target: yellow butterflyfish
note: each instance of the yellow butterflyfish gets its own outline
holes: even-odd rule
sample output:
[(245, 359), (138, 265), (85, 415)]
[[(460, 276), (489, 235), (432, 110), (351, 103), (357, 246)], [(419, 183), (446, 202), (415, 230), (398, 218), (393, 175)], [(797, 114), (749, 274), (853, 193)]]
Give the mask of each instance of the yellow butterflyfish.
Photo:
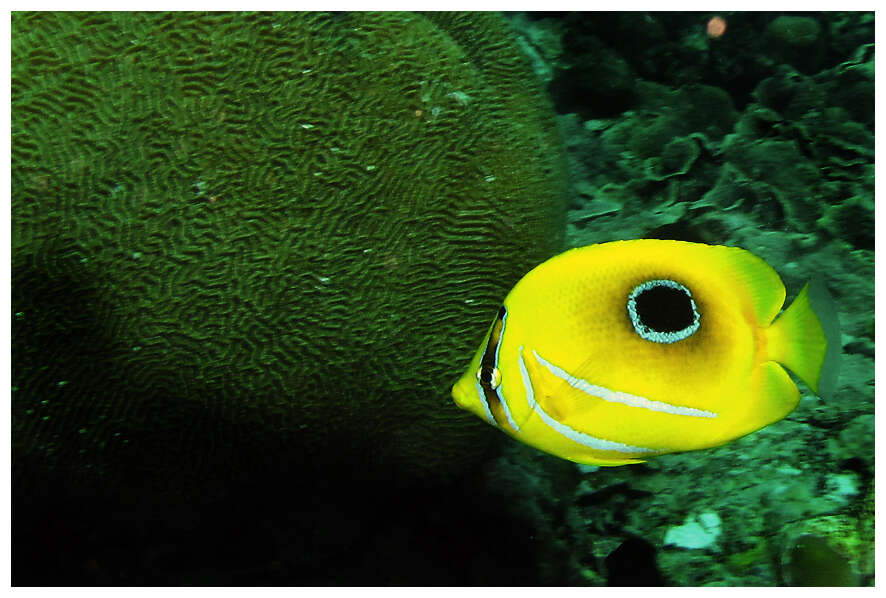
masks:
[(571, 250), (547, 260), (529, 272), (511, 289), (466, 372), (451, 389), (454, 402), (519, 440), (546, 452), (583, 464), (620, 465), (641, 462), (651, 456), (718, 446), (782, 419), (798, 405), (801, 392), (784, 368), (790, 369), (821, 397), (828, 397), (836, 387), (840, 350), (840, 336), (835, 307), (823, 283), (809, 282), (776, 320), (786, 298), (785, 286), (773, 268), (754, 254), (739, 248), (666, 240), (645, 239), (597, 244)]

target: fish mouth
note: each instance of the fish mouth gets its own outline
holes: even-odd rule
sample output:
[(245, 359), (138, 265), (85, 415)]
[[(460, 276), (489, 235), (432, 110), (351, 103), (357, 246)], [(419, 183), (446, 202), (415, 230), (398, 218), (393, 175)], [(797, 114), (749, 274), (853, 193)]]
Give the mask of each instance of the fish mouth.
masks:
[(468, 376), (464, 375), (451, 387), (451, 396), (458, 407), (465, 410), (470, 410), (471, 399), (473, 398), (474, 389), (472, 382)]

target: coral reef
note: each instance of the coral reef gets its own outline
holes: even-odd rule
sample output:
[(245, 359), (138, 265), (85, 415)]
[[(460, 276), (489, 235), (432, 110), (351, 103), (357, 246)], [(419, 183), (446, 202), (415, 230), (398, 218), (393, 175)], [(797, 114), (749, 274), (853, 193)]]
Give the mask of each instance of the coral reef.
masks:
[[(402, 504), (397, 493), (405, 487), (442, 487), (484, 461), (498, 439), (485, 425), (452, 406), (449, 390), (508, 288), (531, 266), (561, 249), (565, 223), (563, 155), (553, 111), (506, 21), (496, 14), (320, 13), (15, 13), (12, 18), (12, 406), (15, 584), (45, 584), (341, 583), (343, 579), (395, 582), (361, 555), (370, 538), (405, 510), (429, 503), (429, 491)], [(451, 554), (443, 574), (459, 568), (464, 583), (480, 583), (498, 568), (473, 573), (462, 558)], [(417, 583), (436, 569), (416, 565), (396, 579)], [(436, 509), (457, 491), (434, 494)]]
[(858, 585), (856, 577), (846, 556), (833, 548), (824, 537), (809, 534), (805, 534), (796, 538), (792, 543), (787, 556), (787, 561), (784, 566), (786, 570), (786, 577), (789, 586), (853, 586)]
[(788, 64), (803, 72), (815, 72), (820, 63), (824, 48), (823, 40), (821, 35), (822, 29), (818, 21), (814, 18), (806, 16), (781, 15), (769, 22), (765, 35), (765, 45), (772, 59)]
[(321, 14), (24, 13), (13, 16), (12, 124), (13, 378), (13, 438), (17, 481), (49, 470), (114, 487), (176, 490), (268, 468), (338, 468), (347, 475), (445, 479), (481, 457), (486, 430), (451, 406), (447, 390), (503, 294), (524, 271), (560, 248), (563, 220), (561, 156), (552, 113), (504, 21), (496, 15)]
[[(537, 15), (539, 29), (563, 31), (564, 40), (591, 37), (586, 54), (579, 49), (557, 58), (552, 94), (565, 93), (555, 82), (604, 46), (638, 73), (630, 100), (602, 111), (590, 103), (560, 117), (566, 136), (572, 178), (567, 246), (646, 236), (743, 246), (763, 257), (783, 276), (790, 299), (812, 275), (822, 277), (837, 300), (843, 338), (840, 390), (827, 402), (806, 391), (798, 409), (783, 421), (719, 449), (664, 457), (630, 468), (584, 468), (571, 496), (576, 516), (585, 522), (571, 542), (591, 549), (581, 560), (586, 583), (601, 584), (619, 575), (624, 544), (643, 545), (644, 570), (666, 585), (780, 585), (809, 583), (810, 564), (825, 553), (838, 555), (829, 583), (871, 584), (873, 461), (873, 296), (873, 75), (872, 16), (859, 13), (825, 15), (723, 14), (729, 25), (721, 39), (704, 38), (705, 14)], [(653, 68), (656, 53), (670, 68)], [(594, 94), (592, 86), (569, 93)], [(805, 533), (799, 549), (790, 546)], [(809, 52), (790, 53), (802, 45)]]
[[(155, 26), (156, 40), (127, 34), (102, 44), (59, 44), (15, 15), (13, 45), (13, 328), (14, 344), (14, 450), (22, 465), (97, 464), (93, 419), (109, 434), (104, 451), (118, 451), (144, 486), (165, 481), (178, 457), (203, 480), (280, 459), (279, 487), (220, 486), (218, 501), (169, 508), (149, 494), (142, 507), (108, 509), (96, 496), (55, 493), (68, 480), (49, 478), (53, 503), (13, 529), (19, 579), (142, 584), (406, 584), (759, 586), (874, 583), (874, 184), (874, 13), (510, 13), (516, 43), (492, 15), (289, 15), (221, 15), (190, 17), (206, 46), (183, 34), (168, 14), (136, 17)], [(442, 396), (447, 378), (460, 370), (488, 322), (488, 311), (520, 274), (558, 243), (556, 142), (541, 92), (523, 73), (531, 67), (548, 84), (568, 153), (566, 246), (646, 236), (742, 246), (761, 256), (781, 274), (791, 300), (811, 276), (823, 278), (838, 305), (843, 341), (839, 387), (826, 402), (801, 385), (802, 401), (789, 417), (726, 446), (615, 468), (580, 466), (535, 451), (465, 417)], [(357, 91), (328, 84), (334, 116), (297, 93), (307, 78), (351, 64), (363, 69)], [(128, 84), (134, 107), (113, 95), (93, 122), (76, 115), (96, 103), (96, 72)], [(182, 451), (203, 440), (196, 453), (171, 452), (159, 461), (146, 458), (156, 430), (180, 429), (191, 421), (178, 445)], [(390, 493), (372, 462), (430, 474), (418, 487)], [(77, 15), (56, 34), (77, 40), (119, 16)], [(143, 171), (125, 170), (113, 153), (118, 132), (129, 133)], [(324, 35), (294, 38), (275, 51), (280, 34), (307, 19)], [(221, 86), (229, 63), (240, 68), (226, 88), (201, 97), (201, 76)], [(287, 466), (316, 460), (332, 479), (305, 477)], [(165, 50), (163, 66), (144, 70), (153, 42)], [(133, 397), (101, 412), (93, 395)], [(708, 37), (705, 26), (716, 15), (727, 23), (722, 36)], [(299, 437), (345, 439), (334, 445), (300, 446)], [(257, 123), (260, 130), (239, 140), (224, 131)], [(123, 118), (123, 107), (148, 119), (149, 131)], [(266, 40), (267, 50), (245, 58), (238, 48)], [(168, 280), (156, 275), (165, 259), (181, 265)], [(254, 24), (249, 33), (229, 39), (232, 22)], [(115, 438), (121, 418), (145, 425)], [(320, 221), (336, 235), (320, 237), (306, 224)], [(270, 451), (261, 459), (241, 452), (250, 443)], [(335, 204), (311, 203), (316, 191), (331, 193)], [(163, 169), (162, 156), (172, 156), (182, 176)], [(311, 44), (311, 59), (296, 63), (300, 44)], [(222, 335), (231, 347), (205, 345), (211, 335)], [(315, 209), (334, 210), (338, 218), (321, 221)], [(75, 473), (108, 480), (107, 469)], [(448, 277), (436, 293), (422, 283)], [(332, 339), (346, 339), (348, 352), (337, 352)], [(175, 317), (178, 328), (148, 325)], [(259, 392), (241, 396), (236, 380)], [(329, 130), (352, 132), (332, 143)], [(119, 365), (174, 364), (133, 370)], [(85, 398), (74, 411), (68, 393)], [(345, 184), (329, 179), (342, 166)], [(53, 23), (62, 16), (25, 16)], [(352, 464), (334, 457), (361, 454)], [(294, 400), (302, 409), (285, 417)]]
[[(874, 494), (872, 484), (866, 495), (850, 509), (838, 515), (828, 515), (798, 521), (782, 530), (775, 544), (780, 547), (780, 566), (781, 578), (785, 585), (796, 586), (854, 586), (871, 584), (874, 574)], [(836, 490), (851, 495), (858, 495), (858, 489), (851, 485), (841, 487)]]

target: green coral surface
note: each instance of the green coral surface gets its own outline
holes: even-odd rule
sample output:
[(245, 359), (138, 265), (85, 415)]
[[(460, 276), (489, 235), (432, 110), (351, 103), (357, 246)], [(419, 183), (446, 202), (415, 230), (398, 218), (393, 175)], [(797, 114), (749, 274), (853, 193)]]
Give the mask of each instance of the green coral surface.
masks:
[(481, 457), (492, 432), (454, 407), (447, 391), (480, 339), (504, 294), (522, 273), (560, 248), (564, 227), (563, 168), (553, 113), (500, 15), (153, 13), (16, 13), (12, 19), (13, 458), (16, 484), (39, 484), (46, 471), (71, 481), (138, 489), (177, 489), (262, 471), (338, 467), (337, 475), (443, 479)]

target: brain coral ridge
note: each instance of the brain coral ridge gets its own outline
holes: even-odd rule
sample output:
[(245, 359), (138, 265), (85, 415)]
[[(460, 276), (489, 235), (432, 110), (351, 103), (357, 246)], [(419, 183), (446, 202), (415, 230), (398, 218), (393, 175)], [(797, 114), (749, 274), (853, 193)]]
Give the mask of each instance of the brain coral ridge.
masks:
[(561, 248), (564, 221), (562, 156), (551, 110), (505, 22), (494, 14), (319, 13), (15, 13), (12, 18), (13, 456), (16, 483), (37, 482), (49, 470), (80, 482), (180, 487), (269, 469), (342, 467), (342, 471), (428, 480), (458, 473), (481, 456), (490, 432), (452, 406), (447, 388), (461, 370), (506, 291), (525, 270)]

